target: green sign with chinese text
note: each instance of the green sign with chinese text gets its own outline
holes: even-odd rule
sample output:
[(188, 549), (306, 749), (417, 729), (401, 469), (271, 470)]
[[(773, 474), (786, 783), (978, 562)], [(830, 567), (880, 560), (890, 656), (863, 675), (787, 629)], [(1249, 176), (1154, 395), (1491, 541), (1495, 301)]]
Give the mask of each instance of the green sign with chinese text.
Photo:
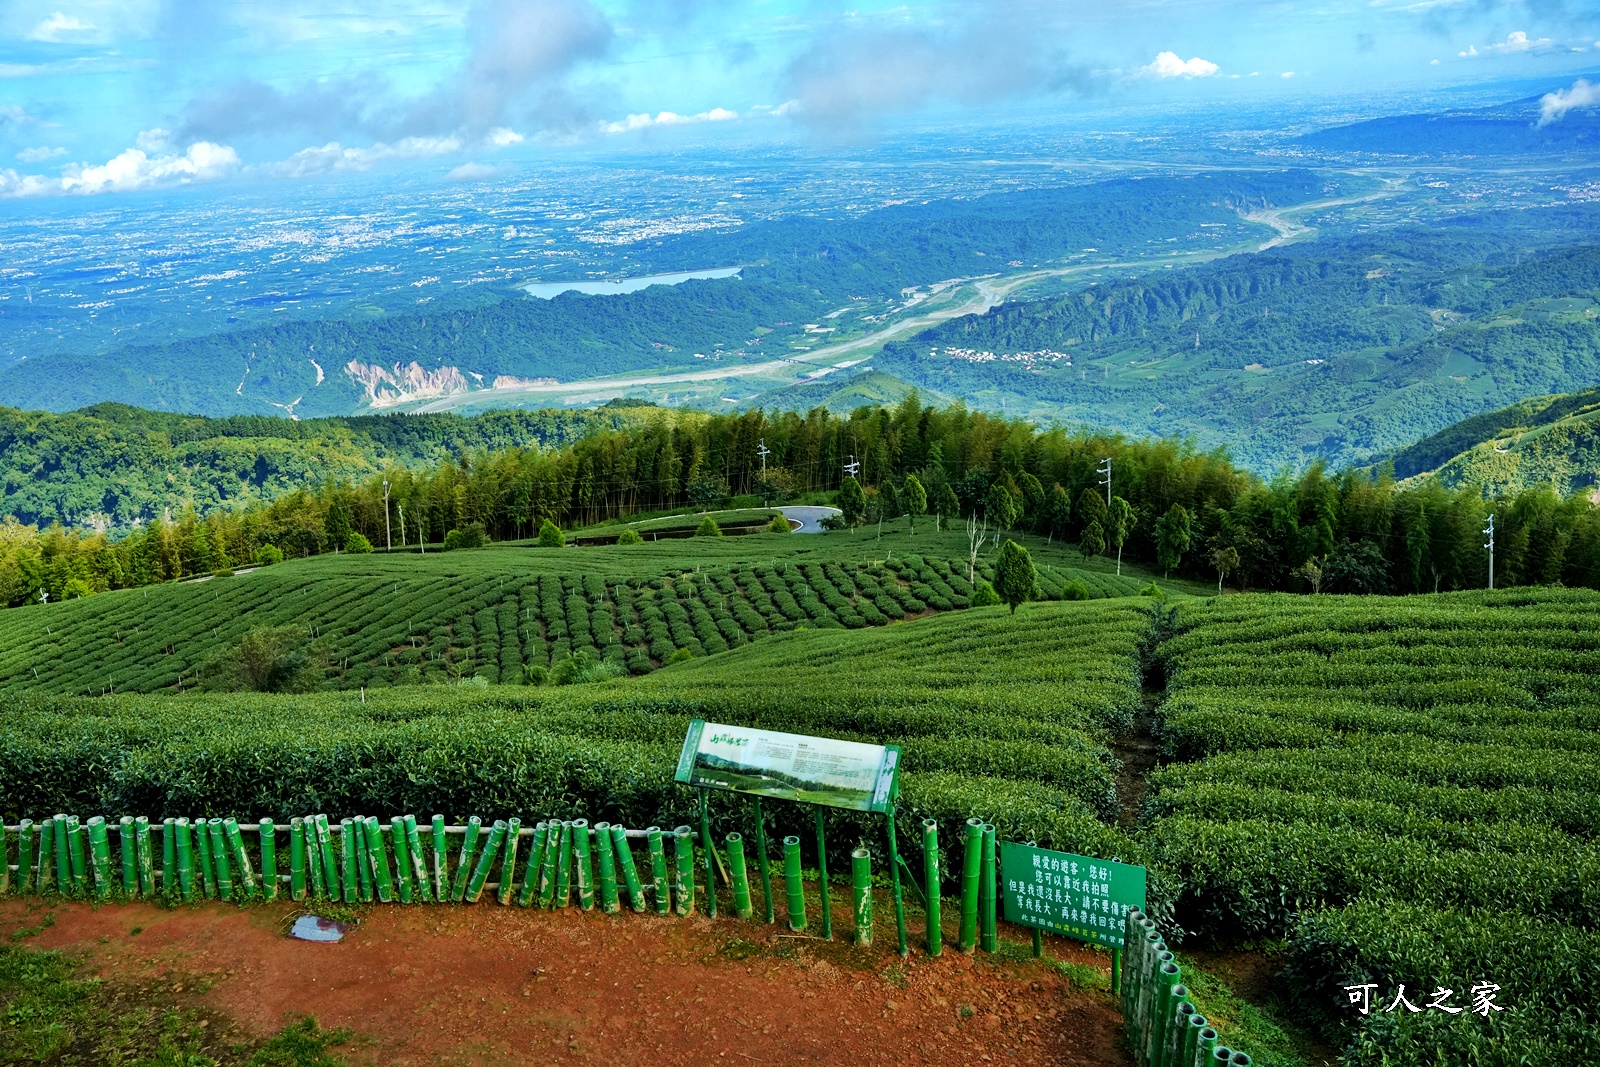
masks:
[(1005, 920), (1051, 930), (1077, 939), (1117, 949), (1123, 948), (1126, 910), (1130, 907), (1146, 907), (1146, 868), (1049, 850), (1004, 840), (1000, 844), (1000, 882)]

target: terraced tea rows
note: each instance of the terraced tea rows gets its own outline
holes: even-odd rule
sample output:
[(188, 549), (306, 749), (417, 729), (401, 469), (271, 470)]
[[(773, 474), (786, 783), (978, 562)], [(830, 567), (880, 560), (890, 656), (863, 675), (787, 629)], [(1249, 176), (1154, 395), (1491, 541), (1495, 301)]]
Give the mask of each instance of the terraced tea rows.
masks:
[[(1594, 983), (1581, 975), (1600, 950), (1600, 697), (1600, 596), (1588, 591), (1518, 590), (1415, 598), (1237, 597), (1177, 607), (1174, 636), (1159, 649), (1171, 675), (1160, 728), (1168, 754), (1187, 760), (1151, 776), (1145, 843), (1184, 887), (1178, 914), (1190, 928), (1231, 938), (1291, 935), (1292, 968), (1308, 1009), (1356, 1032), (1351, 1063), (1600, 1062)], [(1340, 987), (1372, 981), (1390, 993), (1400, 982), (1421, 997), (1447, 986), (1461, 1008), (1475, 984), (1498, 984), (1506, 1013), (1356, 1014)]]
[[(815, 549), (796, 549), (789, 538), (738, 538), (738, 549), (706, 539), (619, 548), (550, 551), (504, 548), (426, 556), (325, 556), (200, 582), (109, 593), (61, 605), (0, 612), (0, 688), (95, 694), (193, 688), (201, 681), (208, 658), (237, 644), (252, 627), (304, 627), (318, 687), (343, 689), (481, 679), (513, 685), (580, 652), (620, 673), (646, 674), (677, 654), (713, 654), (792, 628), (864, 628), (930, 612), (965, 608), (971, 591), (966, 559), (898, 554), (860, 536), (804, 537)], [(1045, 599), (1132, 595), (1149, 578), (1053, 565), (1042, 552), (1039, 587)], [(921, 542), (949, 548), (952, 538), (922, 535)], [(989, 578), (993, 563), (980, 559), (975, 576)]]
[[(1138, 651), (1152, 624), (1146, 601), (1027, 605), (1014, 616), (1001, 607), (942, 614), (879, 630), (790, 632), (730, 653), (680, 664), (645, 678), (559, 688), (414, 687), (355, 694), (20, 697), (0, 743), (0, 809), (9, 821), (56, 811), (272, 815), (316, 809), (333, 815), (421, 811), (461, 815), (601, 818), (638, 826), (686, 822), (691, 796), (671, 781), (677, 752), (690, 717), (902, 744), (907, 765), (902, 807), (910, 817), (936, 817), (953, 842), (966, 818), (981, 814), (1010, 836), (1079, 852), (1132, 857), (1138, 846), (1104, 822), (1115, 810), (1110, 730), (1127, 721), (1138, 701)], [(857, 840), (880, 842), (881, 827), (836, 811), (841, 864)], [(712, 814), (724, 829), (738, 829), (748, 805), (719, 793)], [(811, 814), (778, 804), (773, 818), (794, 833)]]

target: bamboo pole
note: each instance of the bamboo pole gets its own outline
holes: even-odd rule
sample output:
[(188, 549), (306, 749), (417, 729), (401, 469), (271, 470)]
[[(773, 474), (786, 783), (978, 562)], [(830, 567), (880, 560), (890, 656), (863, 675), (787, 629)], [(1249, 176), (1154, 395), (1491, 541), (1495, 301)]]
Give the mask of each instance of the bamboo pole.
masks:
[[(0, 820), (0, 894), (8, 892), (11, 887), (10, 870), (6, 829)], [(19, 862), (19, 873), (23, 865)]]
[(1158, 1064), (1165, 1019), (1171, 1008), (1171, 990), (1180, 980), (1180, 972), (1169, 951), (1163, 951), (1158, 956), (1159, 962), (1153, 973), (1151, 993), (1147, 1014), (1146, 1035), (1142, 1048), (1146, 1063)]
[(183, 903), (191, 903), (195, 898), (194, 857), (190, 823), (186, 817), (178, 817), (174, 823), (174, 829), (179, 895)]
[(820, 898), (822, 927), (821, 933), (822, 939), (831, 940), (832, 934), (830, 890), (826, 854), (827, 850), (823, 809), (819, 806), (814, 809), (817, 837)]
[(680, 825), (673, 830), (675, 873), (674, 892), (675, 912), (680, 918), (693, 914), (695, 897), (693, 832), (690, 826)]
[(980, 940), (983, 951), (992, 953), (998, 950), (997, 925), (997, 880), (996, 827), (986, 823), (983, 827), (983, 847), (980, 890), (981, 926)]
[(983, 822), (976, 818), (969, 818), (966, 823), (964, 846), (960, 928), (958, 945), (962, 952), (970, 953), (976, 947), (983, 844)]
[(507, 821), (497, 819), (492, 825), (486, 843), (470, 877), (465, 895), (465, 902), (475, 904), (480, 900), (483, 890), (505, 838), (508, 826)]
[[(389, 861), (381, 827), (376, 817), (368, 816), (364, 819), (368, 861), (371, 867), (376, 896), (380, 902), (389, 903), (394, 901), (393, 884), (390, 871)], [(403, 847), (403, 834), (400, 845)]]
[(936, 820), (926, 817), (922, 822), (922, 844), (924, 856), (924, 875), (926, 910), (926, 933), (927, 951), (930, 957), (939, 957), (942, 953), (942, 931), (941, 900), (942, 882)]
[(176, 896), (176, 860), (175, 837), (175, 820), (171, 817), (165, 817), (162, 821), (162, 894), (170, 900)]
[(1214, 1051), (1218, 1047), (1220, 1036), (1214, 1028), (1207, 1026), (1200, 1030), (1196, 1037), (1196, 1054), (1193, 1063), (1199, 1067), (1208, 1067), (1213, 1061)]
[(276, 854), (276, 825), (270, 817), (263, 817), (258, 821), (259, 854), (261, 865), (261, 879), (260, 894), (263, 900), (276, 901), (279, 891)]
[(668, 915), (671, 910), (671, 898), (668, 888), (667, 871), (663, 835), (659, 827), (653, 826), (646, 829), (653, 879), (653, 890), (656, 912), (660, 915)]
[(340, 878), (342, 886), (344, 903), (355, 904), (360, 898), (362, 887), (360, 853), (360, 846), (355, 836), (353, 818), (341, 818), (340, 823)]
[(343, 899), (341, 882), (342, 868), (337, 864), (333, 845), (331, 825), (327, 815), (319, 813), (314, 819), (317, 842), (316, 852), (321, 861), (323, 890), (329, 899), (335, 901)]
[(572, 847), (577, 897), (582, 910), (591, 911), (594, 907), (594, 877), (590, 845), (590, 830), (587, 820), (582, 818), (571, 821)]
[(306, 847), (304, 818), (296, 816), (291, 818), (290, 831), (290, 894), (292, 900), (298, 902), (304, 900), (306, 893)]
[(325, 881), (325, 866), (322, 860), (316, 820), (316, 816), (307, 816), (303, 819), (306, 847), (308, 890), (313, 900), (323, 900), (328, 899)]
[(472, 872), (472, 866), (477, 854), (478, 840), (481, 833), (482, 820), (475, 815), (468, 818), (462, 845), (458, 856), (456, 873), (452, 883), (450, 898), (453, 902), (460, 903), (464, 901)]
[(58, 812), (53, 821), (53, 849), (55, 876), (58, 892), (63, 896), (70, 896), (72, 890), (70, 861), (68, 857), (68, 824), (66, 815)]
[(445, 817), (441, 814), (436, 814), (431, 818), (433, 861), (433, 887), (435, 898), (439, 903), (446, 903), (450, 898), (451, 881), (449, 875), (448, 847), (445, 828)]
[(138, 867), (141, 893), (147, 900), (155, 897), (154, 860), (151, 833), (152, 829), (147, 816), (137, 816), (135, 820), (135, 835), (138, 860)]
[(219, 899), (227, 901), (233, 900), (232, 879), (228, 857), (228, 848), (222, 818), (212, 816), (207, 823), (207, 832)]
[[(230, 816), (223, 820), (223, 829), (229, 851), (237, 868), (240, 898), (246, 900), (253, 898), (256, 890), (252, 867), (245, 849), (240, 831), (236, 819)], [(141, 861), (141, 872), (144, 865)]]
[(795, 932), (803, 931), (807, 925), (800, 856), (800, 838), (790, 834), (783, 839), (784, 853), (784, 871), (787, 899), (789, 928)]
[(414, 890), (417, 899), (424, 903), (428, 903), (433, 899), (422, 853), (422, 846), (416, 817), (408, 813), (404, 818), (404, 825)]
[(411, 904), (415, 898), (414, 873), (411, 862), (409, 843), (406, 831), (406, 822), (404, 816), (396, 815), (390, 818), (391, 837), (393, 846), (396, 887), (396, 893), (400, 902), (404, 904)]
[(528, 907), (536, 901), (540, 883), (543, 875), (544, 854), (548, 831), (548, 822), (541, 820), (536, 823), (527, 861), (525, 874), (517, 902), (520, 907)]
[(1208, 1026), (1208, 1019), (1197, 1011), (1188, 1017), (1188, 1024), (1183, 1034), (1176, 1063), (1180, 1067), (1191, 1067), (1195, 1061), (1199, 1035)]
[(753, 913), (742, 836), (736, 832), (731, 832), (726, 835), (725, 841), (728, 857), (736, 915), (742, 919), (750, 919)]
[(366, 829), (366, 817), (357, 815), (351, 821), (345, 835), (351, 836), (350, 845), (354, 859), (354, 864), (359, 885), (359, 899), (364, 903), (371, 903), (374, 898), (374, 866), (368, 853)]
[[(88, 826), (90, 849), (95, 877), (94, 891), (97, 899), (104, 900), (109, 896), (111, 882), (109, 842), (104, 817), (97, 815), (89, 819)], [(4, 866), (5, 860), (3, 849), (0, 849), (0, 866)]]
[(555, 907), (562, 908), (567, 907), (570, 902), (571, 857), (573, 826), (571, 820), (562, 820), (560, 828), (555, 876)]
[(548, 909), (554, 905), (555, 897), (555, 886), (557, 879), (556, 867), (559, 856), (559, 848), (562, 829), (559, 820), (551, 820), (548, 825), (541, 864), (540, 878), (538, 890), (539, 907)]
[(772, 893), (771, 876), (763, 812), (759, 795), (752, 798), (757, 838), (757, 859), (763, 892), (767, 924), (773, 924), (776, 920), (775, 900)]
[(873, 906), (870, 852), (865, 848), (858, 848), (852, 851), (852, 886), (854, 898), (855, 939), (856, 945), (869, 946), (873, 941)]
[(18, 892), (25, 893), (33, 889), (33, 857), (32, 852), (34, 832), (34, 825), (31, 819), (24, 818), (20, 820), (18, 832)]
[(600, 821), (594, 825), (595, 838), (594, 843), (598, 872), (600, 907), (604, 914), (617, 914), (620, 910), (618, 892), (616, 862), (610, 822)]
[(88, 888), (88, 868), (83, 829), (76, 815), (68, 815), (68, 826), (69, 859), (73, 893), (77, 896), (86, 896)]
[(615, 824), (611, 827), (614, 849), (627, 890), (631, 906), (636, 913), (643, 913), (647, 906), (645, 896), (625, 827)]
[(132, 816), (124, 815), (119, 818), (119, 838), (122, 887), (124, 894), (130, 898), (138, 894), (137, 850), (134, 838), (134, 821)]
[(1189, 991), (1184, 985), (1175, 987), (1175, 1000), (1172, 1014), (1169, 1018), (1162, 1051), (1162, 1063), (1176, 1066), (1185, 1036), (1189, 1029), (1189, 1019), (1198, 1011), (1188, 999)]
[(214, 899), (219, 895), (211, 854), (208, 822), (203, 816), (193, 820), (192, 827), (195, 838), (195, 849), (196, 863), (200, 877), (200, 894), (202, 899)]
[(497, 902), (505, 907), (511, 903), (514, 889), (514, 884), (520, 841), (521, 820), (516, 816), (507, 821), (502, 863), (497, 893)]

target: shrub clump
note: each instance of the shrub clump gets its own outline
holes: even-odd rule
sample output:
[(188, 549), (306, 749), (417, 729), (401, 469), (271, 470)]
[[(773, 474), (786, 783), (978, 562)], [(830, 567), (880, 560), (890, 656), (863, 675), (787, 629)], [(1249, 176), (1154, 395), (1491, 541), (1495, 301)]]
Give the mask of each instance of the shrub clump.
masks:
[(720, 537), (724, 536), (719, 526), (711, 516), (707, 515), (701, 522), (694, 533), (696, 537)]
[(643, 543), (643, 539), (637, 531), (631, 528), (626, 528), (619, 535), (616, 542), (617, 545), (637, 545)]
[(565, 547), (565, 537), (560, 528), (547, 518), (541, 524), (537, 539), (537, 546), (548, 548), (560, 548)]
[(490, 542), (483, 523), (472, 523), (464, 527), (453, 529), (446, 534), (443, 544), (444, 550), (469, 549), (482, 548)]

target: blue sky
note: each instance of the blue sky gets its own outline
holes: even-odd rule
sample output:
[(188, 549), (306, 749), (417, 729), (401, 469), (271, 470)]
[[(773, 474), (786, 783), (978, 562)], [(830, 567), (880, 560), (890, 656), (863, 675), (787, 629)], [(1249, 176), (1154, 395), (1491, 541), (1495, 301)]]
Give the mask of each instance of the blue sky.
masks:
[(1600, 0), (1122, 0), (967, 0), (961, 3), (835, 3), (801, 0), (393, 0), (8, 0), (0, 9), (0, 197), (100, 193), (249, 175), (294, 178), (427, 160), (464, 175), (487, 172), (500, 161), (612, 146), (734, 135), (746, 141), (867, 139), (898, 124), (949, 116), (1000, 122), (1019, 107), (1087, 114), (1110, 107), (1241, 102), (1368, 92), (1394, 95), (1521, 74), (1560, 78), (1600, 65)]

